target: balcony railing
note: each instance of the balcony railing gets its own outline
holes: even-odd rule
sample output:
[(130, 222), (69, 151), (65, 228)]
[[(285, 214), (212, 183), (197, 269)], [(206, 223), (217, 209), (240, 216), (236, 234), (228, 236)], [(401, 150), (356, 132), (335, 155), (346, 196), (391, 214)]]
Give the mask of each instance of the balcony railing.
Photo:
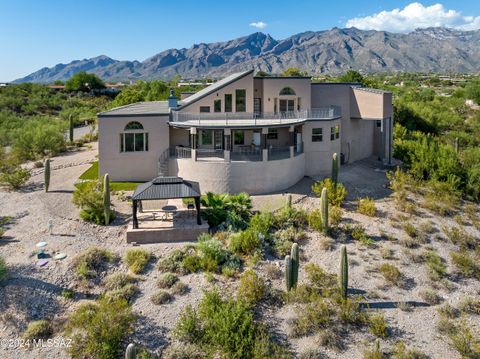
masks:
[(230, 156), (232, 161), (262, 161), (263, 157), (262, 151), (260, 147), (258, 146), (242, 146), (240, 147), (234, 147), (234, 151), (233, 152), (232, 151)]
[(249, 113), (245, 112), (241, 113), (191, 113), (172, 111), (172, 122), (181, 124), (190, 125), (221, 126), (249, 125), (254, 126), (281, 124), (289, 124), (297, 122), (301, 122), (307, 119), (333, 119), (341, 116), (341, 109), (337, 106), (327, 106), (329, 107), (316, 108), (305, 110), (295, 111), (277, 112)]
[(273, 147), (268, 149), (268, 159), (269, 161), (285, 159), (290, 158), (290, 146), (285, 146), (281, 147)]
[(179, 146), (171, 146), (170, 149), (170, 157), (182, 159), (185, 158), (192, 158), (192, 155), (191, 148), (187, 147)]

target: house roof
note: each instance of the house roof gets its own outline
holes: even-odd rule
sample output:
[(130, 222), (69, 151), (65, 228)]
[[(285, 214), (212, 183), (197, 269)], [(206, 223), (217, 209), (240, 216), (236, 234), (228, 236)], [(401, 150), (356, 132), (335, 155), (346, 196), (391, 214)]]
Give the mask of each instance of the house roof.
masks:
[(355, 90), (358, 90), (368, 92), (380, 94), (389, 93), (391, 93), (391, 91), (384, 90), (378, 89), (368, 88), (360, 87), (356, 87)]
[(199, 91), (183, 100), (179, 101), (179, 107), (176, 109), (180, 109), (186, 107), (191, 104), (212, 93), (250, 74), (253, 73), (254, 69), (246, 71), (235, 73), (228, 76)]
[(139, 185), (138, 185), (132, 196), (132, 200), (159, 200), (164, 199), (185, 198), (200, 197), (200, 195), (197, 191), (193, 189), (191, 184), (179, 177), (158, 177), (150, 181)]
[(168, 105), (168, 101), (150, 101), (148, 102), (139, 102), (123, 106), (118, 107), (107, 111), (102, 112), (98, 114), (99, 117), (116, 116), (140, 116), (163, 115), (167, 115), (171, 112)]

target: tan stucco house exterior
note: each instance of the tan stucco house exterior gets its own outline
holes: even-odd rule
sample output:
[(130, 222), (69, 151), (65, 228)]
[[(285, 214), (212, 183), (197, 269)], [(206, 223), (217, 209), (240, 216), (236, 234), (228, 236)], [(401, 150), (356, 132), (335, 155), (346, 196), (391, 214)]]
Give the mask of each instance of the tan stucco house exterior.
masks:
[(393, 117), (392, 96), (391, 92), (362, 88), (359, 84), (345, 83), (313, 83), (310, 77), (255, 77), (252, 70), (231, 75), (193, 94), (187, 93), (178, 101), (173, 95), (166, 101), (142, 102), (116, 108), (99, 114), (99, 170), (101, 175), (108, 173), (113, 181), (147, 181), (158, 176), (178, 176), (199, 184), (202, 193), (209, 191), (235, 193), (244, 191), (254, 195), (283, 190), (293, 185), (305, 176), (320, 176), (330, 174), (332, 153), (340, 154), (342, 164), (349, 163), (375, 155), (386, 163), (391, 162)]

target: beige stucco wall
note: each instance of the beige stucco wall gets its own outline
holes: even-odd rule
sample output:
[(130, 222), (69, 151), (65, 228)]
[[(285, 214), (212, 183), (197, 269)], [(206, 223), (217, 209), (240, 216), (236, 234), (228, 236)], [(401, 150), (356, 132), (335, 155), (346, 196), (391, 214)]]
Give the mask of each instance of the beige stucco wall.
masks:
[(220, 193), (237, 193), (245, 191), (251, 194), (261, 194), (283, 190), (297, 183), (305, 175), (305, 155), (301, 155), (287, 159), (274, 161), (244, 162), (220, 162), (194, 161), (191, 159), (174, 159), (170, 160), (169, 174), (179, 176), (200, 184), (200, 189), (202, 193), (210, 191)]
[(170, 142), (172, 146), (177, 146), (181, 145), (187, 147), (189, 146), (189, 137), (190, 133), (189, 129), (184, 129), (170, 127)]
[(351, 110), (351, 117), (355, 118), (372, 119), (383, 119), (392, 115), (392, 94), (389, 92), (371, 92), (365, 89), (352, 89)]
[(214, 111), (214, 100), (221, 100), (222, 112), (224, 112), (225, 101), (224, 96), (226, 94), (232, 94), (232, 111), (235, 112), (235, 89), (246, 89), (246, 113), (253, 113), (253, 74), (249, 74), (242, 78), (195, 102), (181, 109), (180, 112), (195, 113), (200, 113), (200, 106), (210, 106), (210, 112), (213, 113)]
[[(294, 99), (296, 104), (295, 109), (296, 111), (298, 98), (301, 98), (300, 105), (300, 109), (309, 109), (311, 106), (311, 81), (307, 78), (270, 78), (266, 77), (266, 78), (261, 79), (261, 86), (256, 81), (256, 86), (259, 86), (255, 96), (256, 97), (262, 98), (262, 112), (274, 112), (274, 98), (283, 99)], [(284, 87), (290, 87), (295, 91), (296, 95), (286, 96), (280, 96), (279, 93)], [(257, 96), (257, 94), (263, 89), (262, 96)], [(279, 104), (276, 105), (279, 107)], [(278, 107), (277, 111), (279, 111)]]
[[(112, 181), (147, 181), (157, 176), (159, 168), (158, 161), (161, 153), (169, 147), (169, 137), (168, 116), (151, 116), (105, 117), (101, 116), (98, 120), (99, 134), (99, 170), (100, 176), (108, 172)], [(149, 150), (144, 152), (120, 152), (120, 135), (124, 130), (126, 124), (132, 121), (138, 121), (144, 126), (144, 132), (148, 132), (149, 136)]]

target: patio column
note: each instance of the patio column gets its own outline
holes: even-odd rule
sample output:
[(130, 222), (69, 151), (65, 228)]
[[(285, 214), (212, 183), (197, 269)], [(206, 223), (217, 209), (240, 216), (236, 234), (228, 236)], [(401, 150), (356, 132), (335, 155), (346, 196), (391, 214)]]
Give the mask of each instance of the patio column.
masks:
[(261, 137), (262, 158), (263, 161), (268, 161), (268, 151), (267, 142), (268, 128), (262, 128)]
[(200, 197), (196, 197), (194, 198), (195, 204), (197, 215), (197, 224), (200, 225), (202, 224), (200, 212)]
[(231, 158), (231, 129), (227, 128), (229, 129), (224, 129), (224, 161), (229, 162)]
[(197, 130), (195, 127), (191, 127), (190, 129), (191, 143), (191, 149), (192, 159), (195, 161), (197, 161), (196, 150), (197, 146), (196, 139)]
[(132, 228), (134, 229), (138, 229), (137, 209), (137, 202), (138, 201), (134, 200), (132, 202)]
[(289, 140), (290, 152), (290, 156), (291, 158), (294, 157), (294, 152), (295, 134), (295, 127), (296, 126), (292, 125), (290, 126), (289, 127)]

